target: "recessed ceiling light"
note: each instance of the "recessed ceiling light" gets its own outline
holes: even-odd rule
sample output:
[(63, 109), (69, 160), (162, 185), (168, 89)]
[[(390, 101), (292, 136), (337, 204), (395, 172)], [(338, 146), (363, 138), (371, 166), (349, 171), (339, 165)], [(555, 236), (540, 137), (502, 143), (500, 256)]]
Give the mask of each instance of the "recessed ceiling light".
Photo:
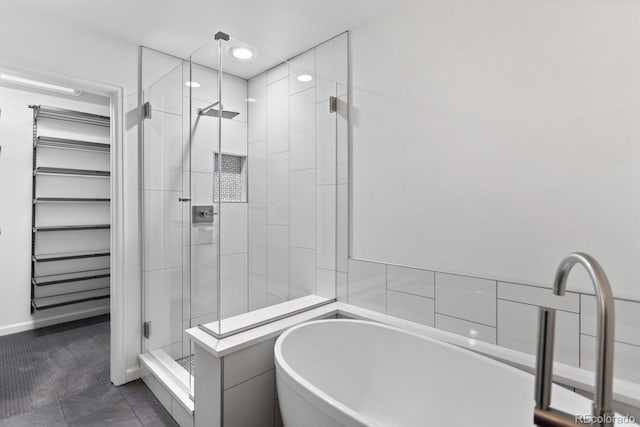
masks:
[(200, 87), (201, 86), (200, 83), (193, 81), (188, 81), (184, 83), (186, 84), (185, 85), (189, 87), (196, 88)]
[(33, 87), (56, 92), (77, 96), (81, 94), (82, 92), (76, 89), (52, 84), (24, 78), (11, 75), (4, 74), (0, 74), (0, 80), (16, 84)]
[(254, 56), (254, 52), (250, 49), (243, 47), (236, 47), (231, 49), (231, 52), (234, 57), (238, 59), (244, 60), (248, 60), (252, 58)]
[(313, 80), (313, 78), (311, 75), (307, 74), (301, 74), (297, 76), (297, 80), (301, 82), (309, 82)]

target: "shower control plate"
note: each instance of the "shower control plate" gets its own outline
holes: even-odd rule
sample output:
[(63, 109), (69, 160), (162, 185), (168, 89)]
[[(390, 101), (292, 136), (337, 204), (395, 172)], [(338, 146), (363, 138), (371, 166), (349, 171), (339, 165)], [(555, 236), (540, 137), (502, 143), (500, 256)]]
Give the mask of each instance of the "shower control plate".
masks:
[(214, 223), (214, 216), (218, 214), (216, 213), (213, 205), (200, 205), (198, 206), (192, 206), (192, 223)]

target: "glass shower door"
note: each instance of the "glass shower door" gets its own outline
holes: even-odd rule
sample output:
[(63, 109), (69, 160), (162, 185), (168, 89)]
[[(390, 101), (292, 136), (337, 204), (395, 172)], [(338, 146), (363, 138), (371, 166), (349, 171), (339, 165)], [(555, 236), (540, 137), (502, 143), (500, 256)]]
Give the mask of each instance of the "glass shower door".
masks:
[(143, 48), (143, 100), (146, 107), (142, 109), (143, 142), (141, 152), (141, 200), (143, 311), (143, 351), (152, 356), (183, 383), (191, 383), (191, 343), (183, 331), (191, 326), (190, 287), (191, 276), (190, 261), (191, 256), (190, 233), (191, 206), (190, 199), (190, 150), (188, 137), (189, 103), (188, 93), (184, 92), (186, 85), (184, 61)]

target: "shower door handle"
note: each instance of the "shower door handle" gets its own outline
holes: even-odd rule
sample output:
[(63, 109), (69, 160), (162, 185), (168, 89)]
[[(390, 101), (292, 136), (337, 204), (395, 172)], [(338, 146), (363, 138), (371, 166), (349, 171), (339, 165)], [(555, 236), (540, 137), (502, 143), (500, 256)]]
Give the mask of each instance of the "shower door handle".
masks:
[(191, 198), (189, 197), (184, 197), (180, 196), (179, 198), (178, 196), (178, 201), (181, 202), (187, 202), (191, 201)]

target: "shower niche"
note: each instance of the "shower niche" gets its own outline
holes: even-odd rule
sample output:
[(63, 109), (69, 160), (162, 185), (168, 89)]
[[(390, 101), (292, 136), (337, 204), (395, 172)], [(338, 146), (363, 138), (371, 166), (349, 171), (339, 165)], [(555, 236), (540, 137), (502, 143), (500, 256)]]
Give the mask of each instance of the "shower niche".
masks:
[[(285, 316), (293, 303), (297, 310), (336, 300), (337, 255), (347, 250), (339, 248), (337, 234), (346, 221), (335, 214), (342, 195), (346, 195), (346, 182), (337, 165), (346, 160), (346, 137), (340, 145), (337, 135), (346, 133), (346, 115), (335, 112), (335, 99), (346, 101), (347, 87), (347, 33), (286, 59), (270, 54), (281, 49), (255, 46), (218, 33), (187, 58), (181, 59), (142, 47), (141, 90), (151, 113), (143, 121), (142, 173), (143, 317), (146, 331), (141, 359), (146, 368), (154, 363), (170, 371), (187, 396), (193, 395), (193, 345), (184, 331), (197, 326), (219, 339), (274, 317)], [(196, 214), (208, 220), (193, 221)]]
[(218, 154), (214, 152), (214, 180), (213, 184), (214, 192), (214, 202), (247, 202), (247, 173), (246, 166), (248, 157), (231, 154), (221, 153), (221, 159), (218, 159)]

